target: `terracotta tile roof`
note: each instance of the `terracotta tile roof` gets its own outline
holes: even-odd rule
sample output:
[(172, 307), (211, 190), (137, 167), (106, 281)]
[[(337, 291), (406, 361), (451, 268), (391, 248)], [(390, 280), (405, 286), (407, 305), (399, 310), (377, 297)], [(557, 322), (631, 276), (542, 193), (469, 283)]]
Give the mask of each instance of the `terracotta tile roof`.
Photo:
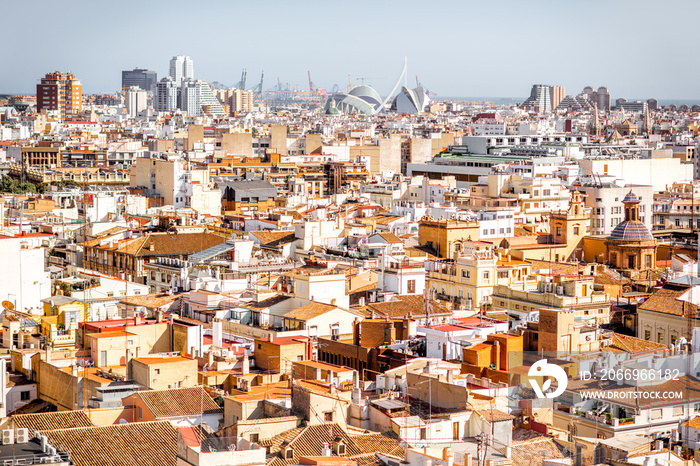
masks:
[(679, 316), (694, 317), (698, 314), (698, 307), (692, 304), (677, 299), (689, 289), (686, 287), (680, 287), (667, 285), (653, 293), (644, 303), (638, 309)]
[(290, 297), (280, 294), (265, 299), (261, 301), (255, 302), (250, 302), (245, 304), (245, 307), (256, 309), (263, 309), (279, 303), (284, 301), (291, 298)]
[(128, 465), (151, 466), (177, 466), (177, 429), (168, 421), (156, 421), (154, 422), (139, 422), (98, 427), (87, 427), (63, 429), (42, 432), (47, 437), (50, 444), (63, 451), (69, 452), (72, 460), (76, 466), (119, 466)]
[[(264, 447), (269, 447), (269, 453), (267, 457), (267, 465), (276, 466), (298, 464), (300, 456), (320, 456), (322, 447), (324, 443), (332, 444), (335, 438), (340, 438), (346, 445), (346, 458), (353, 461), (357, 458), (359, 464), (374, 464), (369, 456), (379, 452), (403, 458), (404, 453), (398, 440), (385, 434), (349, 435), (339, 426), (334, 423), (329, 423), (300, 428), (292, 429), (269, 439), (260, 441), (259, 444)], [(287, 447), (291, 447), (293, 451), (293, 459), (284, 459), (284, 452)]]
[[(366, 312), (370, 313), (374, 311), (382, 317), (399, 318), (403, 318), (406, 314), (410, 314), (413, 318), (425, 316), (425, 298), (421, 295), (396, 295), (394, 301), (371, 303), (366, 306)], [(432, 301), (431, 315), (452, 314), (449, 310), (435, 301)]]
[(152, 256), (186, 254), (191, 254), (202, 251), (211, 247), (224, 243), (227, 239), (210, 233), (180, 233), (176, 234), (166, 233), (149, 233), (141, 237), (123, 240), (115, 243), (111, 249), (109, 245), (95, 246), (96, 249), (109, 249), (118, 251), (125, 254), (141, 256)]
[(303, 275), (312, 276), (327, 275), (343, 273), (342, 271), (338, 272), (332, 268), (328, 268), (324, 266), (314, 265), (305, 265), (291, 270), (285, 273), (286, 276)]
[(511, 466), (531, 466), (533, 458), (543, 458), (542, 454), (546, 451), (546, 457), (550, 459), (555, 458), (564, 458), (564, 447), (559, 445), (553, 438), (545, 437), (540, 437), (535, 439), (518, 442), (513, 442), (511, 446)]
[(700, 416), (697, 416), (692, 419), (689, 420), (682, 424), (683, 427), (688, 427), (693, 429), (700, 430)]
[(152, 390), (140, 391), (137, 394), (157, 419), (172, 417), (185, 416), (203, 413), (206, 414), (218, 413), (223, 411), (202, 387), (196, 387), (165, 390)]
[(404, 242), (393, 233), (389, 232), (383, 232), (377, 234), (390, 244), (401, 244)]
[(298, 308), (284, 314), (284, 318), (292, 318), (302, 320), (308, 320), (314, 318), (338, 308), (336, 306), (323, 303), (312, 302), (310, 303)]
[(666, 345), (658, 343), (652, 341), (648, 341), (638, 338), (620, 334), (614, 333), (612, 337), (612, 344), (605, 347), (603, 350), (616, 350), (629, 353), (646, 352), (656, 350), (664, 350), (668, 348)]
[[(294, 231), (265, 230), (264, 230), (250, 232), (249, 234), (254, 236), (260, 241), (261, 245), (266, 246), (276, 246), (280, 244), (286, 244), (295, 240), (296, 239)], [(291, 235), (291, 239), (289, 238)]]
[(291, 399), (291, 388), (289, 388), (287, 381), (254, 386), (248, 391), (239, 391), (232, 387), (229, 397), (230, 398), (237, 401), (247, 401), (269, 399)]
[(509, 414), (504, 412), (497, 409), (486, 409), (478, 411), (479, 416), (485, 420), (489, 422), (495, 422), (511, 420), (515, 419), (515, 417)]
[(149, 309), (155, 309), (170, 304), (179, 299), (179, 297), (162, 293), (155, 293), (152, 294), (128, 297), (122, 299), (118, 302), (125, 304), (139, 306), (143, 306)]
[(91, 427), (93, 424), (87, 414), (83, 411), (62, 411), (60, 412), (54, 412), (14, 415), (10, 418), (13, 428), (28, 428), (31, 436), (35, 431), (47, 431), (77, 427)]

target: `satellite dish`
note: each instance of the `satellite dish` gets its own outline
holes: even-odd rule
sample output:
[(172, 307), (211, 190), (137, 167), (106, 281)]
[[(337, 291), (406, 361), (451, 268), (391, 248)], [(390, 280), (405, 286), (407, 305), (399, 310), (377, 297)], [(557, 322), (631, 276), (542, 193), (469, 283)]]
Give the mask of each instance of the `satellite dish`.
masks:
[(5, 300), (6, 301), (2, 301), (2, 305), (5, 310), (9, 311), (13, 311), (15, 310), (15, 306), (12, 302)]

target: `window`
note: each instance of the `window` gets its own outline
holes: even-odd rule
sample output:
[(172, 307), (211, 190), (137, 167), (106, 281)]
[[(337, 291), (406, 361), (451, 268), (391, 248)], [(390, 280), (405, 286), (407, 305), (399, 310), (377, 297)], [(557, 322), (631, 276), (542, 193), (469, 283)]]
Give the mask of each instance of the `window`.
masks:
[(649, 330), (645, 330), (644, 333), (644, 339), (648, 341), (651, 337), (651, 331)]
[(578, 226), (575, 226), (573, 229), (573, 234), (575, 235), (579, 235), (579, 232), (580, 230)]
[(675, 417), (684, 415), (684, 406), (682, 405), (675, 405), (677, 406), (673, 406), (673, 408), (672, 415)]
[(345, 455), (345, 445), (343, 444), (339, 444), (337, 447), (337, 454), (340, 455)]
[(332, 411), (330, 412), (325, 412), (324, 415), (324, 420), (327, 422), (333, 422), (333, 413)]
[(156, 368), (155, 370), (154, 368), (154, 374), (159, 375), (160, 373), (160, 369)]
[(297, 361), (303, 361), (304, 359), (304, 355), (297, 355)]
[(21, 401), (29, 401), (30, 399), (30, 391), (23, 391), (20, 393), (20, 397)]
[(427, 437), (427, 433), (426, 428), (420, 428), (420, 438), (421, 440), (425, 440)]
[(261, 345), (260, 342), (257, 346), (258, 349), (261, 349)]
[(489, 272), (490, 271), (484, 271), (483, 274), (483, 278), (484, 280), (488, 280), (490, 275)]
[(287, 459), (293, 459), (293, 449), (290, 448), (286, 450), (285, 457)]
[(663, 418), (662, 417), (662, 409), (652, 409), (651, 412), (650, 416), (651, 420), (655, 420)]
[(143, 419), (142, 407), (138, 407), (138, 419)]
[(250, 434), (250, 442), (255, 443), (257, 443), (259, 440), (259, 434), (255, 433), (256, 434)]
[(416, 282), (413, 278), (412, 280), (408, 280), (407, 285), (407, 290), (409, 294), (412, 294), (416, 292)]
[(470, 277), (470, 271), (466, 270), (462, 270), (462, 277), (465, 278), (469, 279)]
[(562, 235), (562, 231), (561, 227), (557, 227), (556, 230), (556, 234), (557, 236), (561, 236)]
[(663, 344), (664, 342), (664, 337), (663, 332), (658, 332), (657, 335), (657, 342)]

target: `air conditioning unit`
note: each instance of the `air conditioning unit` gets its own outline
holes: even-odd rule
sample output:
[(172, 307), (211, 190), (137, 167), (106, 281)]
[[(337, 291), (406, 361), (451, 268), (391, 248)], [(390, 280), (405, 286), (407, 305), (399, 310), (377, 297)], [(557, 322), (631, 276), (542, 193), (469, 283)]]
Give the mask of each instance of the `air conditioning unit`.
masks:
[(13, 444), (14, 442), (14, 430), (10, 429), (4, 429), (2, 432), (2, 444), (5, 445)]
[(15, 434), (17, 444), (18, 443), (27, 443), (29, 440), (29, 429), (25, 428), (18, 428), (20, 429), (16, 429)]

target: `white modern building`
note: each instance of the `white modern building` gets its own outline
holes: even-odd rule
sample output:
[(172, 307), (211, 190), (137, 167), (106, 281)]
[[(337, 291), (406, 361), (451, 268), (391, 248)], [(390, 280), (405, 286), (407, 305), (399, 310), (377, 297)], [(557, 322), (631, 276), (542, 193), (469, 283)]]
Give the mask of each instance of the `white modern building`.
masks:
[(194, 79), (193, 62), (189, 56), (178, 55), (173, 57), (170, 61), (169, 75), (178, 86), (179, 86), (182, 80), (187, 79)]
[(45, 271), (45, 256), (44, 241), (49, 241), (51, 235), (36, 233), (32, 233), (14, 237), (0, 236), (0, 255), (3, 265), (0, 269), (0, 300), (9, 301), (16, 310), (33, 314), (43, 314), (43, 306), (40, 300), (51, 296), (51, 282), (49, 273)]
[(591, 217), (590, 232), (594, 235), (609, 235), (616, 226), (625, 219), (623, 201), (626, 194), (633, 192), (640, 201), (639, 211), (641, 220), (648, 229), (652, 229), (652, 215), (654, 187), (650, 185), (628, 185), (623, 187), (612, 183), (590, 183), (576, 189), (585, 194), (585, 205), (591, 208)]
[(484, 210), (476, 212), (480, 230), (479, 237), (480, 240), (486, 240), (494, 238), (500, 238), (513, 236), (515, 222), (514, 218), (516, 213), (512, 210), (509, 209), (505, 210)]
[(178, 107), (178, 85), (172, 77), (168, 76), (159, 81), (156, 87), (156, 98), (155, 109), (162, 112), (175, 111)]
[(132, 86), (125, 91), (125, 105), (129, 116), (134, 117), (147, 108), (147, 92), (136, 86)]
[(201, 98), (202, 81), (190, 79), (183, 79), (180, 89), (180, 109), (186, 112), (190, 116), (198, 116), (202, 115)]

